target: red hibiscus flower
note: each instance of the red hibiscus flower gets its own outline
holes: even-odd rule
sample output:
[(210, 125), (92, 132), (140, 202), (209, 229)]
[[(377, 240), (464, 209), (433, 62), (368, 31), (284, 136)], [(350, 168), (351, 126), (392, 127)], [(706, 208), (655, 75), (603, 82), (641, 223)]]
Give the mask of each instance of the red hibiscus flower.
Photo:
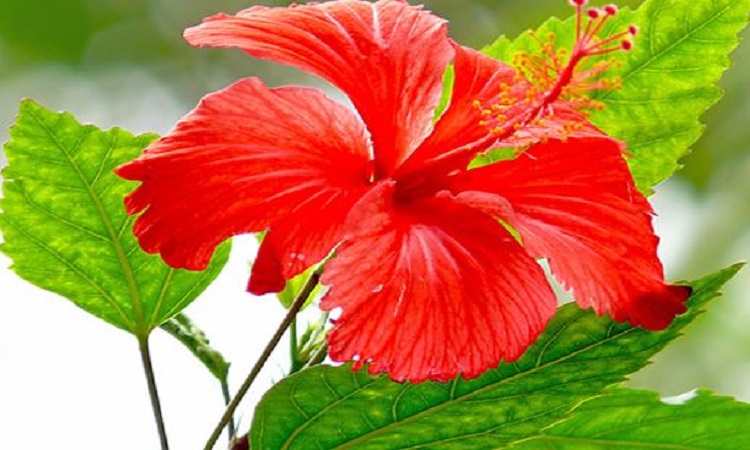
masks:
[[(590, 125), (581, 110), (592, 105), (584, 91), (606, 87), (606, 81), (592, 81), (602, 66), (579, 69), (585, 57), (631, 46), (628, 31), (604, 40), (595, 36), (614, 7), (582, 13), (583, 0), (574, 2), (579, 12), (577, 43), (564, 60), (546, 43), (539, 56), (520, 56), (521, 71), (449, 40), (445, 21), (422, 9), (397, 0), (342, 0), (284, 8), (252, 7), (233, 16), (219, 14), (186, 31), (186, 39), (195, 46), (238, 47), (253, 56), (292, 66), (324, 78), (349, 96), (355, 111), (332, 100), (319, 90), (299, 87), (270, 88), (257, 78), (244, 79), (206, 97), (170, 133), (147, 148), (141, 157), (117, 169), (119, 176), (143, 182), (125, 201), (129, 214), (141, 213), (133, 229), (145, 251), (160, 254), (171, 266), (203, 270), (217, 245), (232, 235), (267, 230), (247, 288), (256, 295), (281, 290), (287, 280), (333, 253), (321, 281), (330, 288), (320, 306), (341, 311), (328, 337), (331, 358), (368, 366), (372, 373), (387, 371), (395, 381), (447, 380), (460, 374), (472, 378), (503, 361), (515, 361), (539, 334), (556, 309), (556, 299), (536, 258), (546, 258), (554, 275), (584, 307), (650, 329), (662, 329), (683, 309), (688, 289), (664, 284), (648, 203), (636, 189), (622, 154), (623, 145)], [(500, 146), (518, 147), (517, 157), (474, 169), (467, 168), (475, 155)], [(441, 95), (443, 74), (452, 60), (455, 76), (450, 104), (437, 121), (433, 120)]]

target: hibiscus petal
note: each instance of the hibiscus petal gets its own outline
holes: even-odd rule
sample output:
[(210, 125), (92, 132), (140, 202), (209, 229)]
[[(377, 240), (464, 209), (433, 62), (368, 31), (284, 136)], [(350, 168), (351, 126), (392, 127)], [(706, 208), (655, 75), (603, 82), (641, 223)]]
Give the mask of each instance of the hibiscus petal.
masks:
[(337, 361), (356, 360), (356, 368), (368, 363), (371, 374), (386, 370), (394, 380), (418, 382), (428, 379), (445, 381), (461, 374), (467, 378), (475, 377), (504, 360), (516, 360), (539, 334), (556, 309), (556, 300), (539, 265), (529, 257), (503, 226), (489, 216), (466, 207), (444, 194), (405, 205), (393, 204), (393, 184), (384, 182), (364, 197), (352, 211), (346, 237), (325, 269), (322, 282), (331, 288), (320, 305), (326, 310), (341, 308), (341, 313), (328, 337), (330, 356)]
[(464, 203), (505, 220), (518, 231), (527, 250), (536, 257), (546, 257), (554, 274), (563, 285), (571, 288), (578, 303), (585, 307), (592, 306), (599, 314), (610, 313), (616, 321), (625, 321), (651, 329), (661, 329), (669, 325), (676, 314), (684, 312), (689, 288), (664, 284), (663, 270), (656, 253), (658, 240), (651, 227), (651, 209), (645, 198), (637, 191), (617, 141), (605, 137), (595, 138), (572, 138), (566, 142), (555, 140), (534, 146), (515, 159), (500, 162), (469, 171), (455, 178), (452, 188)]
[[(118, 176), (143, 182), (125, 201), (129, 214), (145, 211), (135, 222), (134, 231), (144, 249), (151, 253), (160, 253), (167, 263), (173, 266), (199, 270), (205, 268), (216, 245), (232, 235), (263, 230), (282, 220), (304, 221), (314, 207), (323, 208), (322, 215), (340, 216), (365, 188), (369, 178), (368, 148), (364, 126), (348, 109), (331, 100), (318, 90), (302, 88), (268, 88), (259, 79), (247, 79), (205, 97), (196, 109), (183, 118), (168, 135), (150, 145), (139, 158), (118, 168)], [(324, 242), (329, 250), (336, 242)], [(286, 275), (300, 268), (284, 270)]]
[(261, 244), (248, 285), (248, 291), (257, 295), (283, 290), (287, 280), (301, 273), (309, 267), (327, 256), (335, 245), (341, 241), (344, 223), (353, 204), (360, 198), (363, 190), (351, 190), (312, 198), (296, 210), (294, 214), (273, 224)]
[(375, 149), (378, 175), (391, 175), (398, 164), (424, 139), (431, 126), (432, 114), (441, 94), (443, 73), (453, 54), (444, 21), (428, 12), (400, 1), (384, 0), (374, 3), (355, 0), (343, 0), (316, 4), (297, 5), (286, 8), (252, 7), (233, 16), (222, 14), (208, 18), (203, 24), (186, 30), (185, 38), (195, 46), (238, 47), (253, 56), (293, 66), (320, 76), (337, 86), (349, 96), (369, 129)]
[(440, 172), (447, 173), (454, 169), (463, 169), (476, 154), (485, 150), (494, 143), (495, 138), (491, 136), (487, 127), (480, 124), (484, 117), (476, 104), (488, 104), (500, 93), (502, 84), (512, 84), (516, 75), (515, 69), (500, 61), (469, 48), (454, 44), (456, 54), (454, 64), (454, 84), (450, 103), (430, 135), (399, 169), (398, 175), (403, 176), (416, 170), (423, 171), (425, 166), (429, 165), (433, 166), (442, 162)]

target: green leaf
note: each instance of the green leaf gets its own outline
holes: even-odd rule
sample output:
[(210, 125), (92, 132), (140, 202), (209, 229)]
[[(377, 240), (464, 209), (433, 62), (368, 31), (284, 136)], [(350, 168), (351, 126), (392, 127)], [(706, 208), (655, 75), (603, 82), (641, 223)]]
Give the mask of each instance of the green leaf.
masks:
[(666, 179), (679, 169), (679, 160), (687, 154), (691, 145), (702, 135), (703, 127), (698, 118), (721, 98), (722, 92), (716, 85), (722, 74), (731, 64), (728, 54), (739, 44), (738, 34), (747, 24), (750, 0), (651, 0), (646, 2), (633, 14), (626, 13), (619, 17), (619, 26), (624, 27), (629, 23), (639, 24), (641, 32), (636, 38), (635, 47), (621, 67), (609, 72), (622, 80), (623, 89), (600, 93), (597, 98), (605, 103), (606, 108), (591, 115), (592, 122), (610, 134), (628, 143), (629, 163), (638, 188), (643, 192), (650, 192), (651, 187)]
[(185, 346), (209, 371), (213, 375), (221, 382), (226, 382), (230, 364), (226, 361), (221, 353), (211, 347), (208, 339), (203, 331), (194, 324), (192, 320), (184, 314), (180, 313), (163, 323), (160, 327), (175, 338)]
[[(627, 143), (630, 167), (639, 190), (649, 194), (652, 187), (671, 176), (679, 167), (679, 160), (687, 154), (691, 145), (701, 136), (703, 128), (698, 118), (721, 98), (721, 91), (715, 84), (731, 63), (728, 55), (738, 44), (738, 33), (746, 26), (750, 0), (648, 0), (634, 12), (625, 8), (605, 26), (602, 36), (625, 30), (630, 24), (637, 24), (641, 31), (636, 38), (633, 51), (613, 54), (620, 66), (611, 67), (606, 76), (621, 78), (623, 89), (595, 93), (593, 97), (605, 104), (604, 110), (592, 112), (591, 121), (609, 134)], [(503, 38), (482, 50), (487, 54), (510, 63), (514, 54), (520, 51), (538, 53), (538, 42), (524, 33), (509, 45)], [(564, 22), (554, 18), (549, 20), (536, 31), (537, 36), (555, 35), (559, 47), (570, 48), (573, 42), (575, 21), (571, 19)]]
[(155, 327), (179, 312), (197, 297), (218, 274), (228, 256), (228, 244), (220, 249), (209, 268), (203, 272), (176, 270), (166, 266), (158, 256), (148, 255), (141, 250), (132, 233), (133, 218), (126, 215), (122, 200), (136, 185), (112, 174), (115, 167), (138, 156), (143, 148), (154, 139), (154, 135), (134, 136), (118, 128), (104, 132), (92, 126), (81, 125), (71, 115), (54, 113), (27, 99), (21, 105), (16, 124), (11, 128), (10, 139), (3, 149), (10, 164), (4, 169), (3, 198), (1, 203), (0, 226), (5, 242), (0, 249), (13, 261), (12, 269), (22, 278), (38, 286), (66, 297), (85, 310), (120, 328), (143, 338)]
[(598, 449), (605, 450), (615, 448), (706, 450), (730, 450), (750, 448), (750, 404), (740, 403), (728, 397), (716, 396), (707, 391), (694, 391), (675, 397), (662, 399), (654, 392), (625, 389), (613, 389), (611, 393), (588, 401), (573, 411), (568, 419), (544, 431), (541, 436), (512, 445), (511, 449), (524, 450), (563, 450)]
[(251, 447), (268, 450), (324, 448), (329, 449), (493, 449), (536, 434), (539, 430), (556, 422), (572, 408), (644, 366), (650, 357), (681, 333), (683, 329), (699, 315), (707, 302), (717, 295), (717, 290), (740, 269), (737, 265), (692, 283), (694, 289), (688, 312), (677, 318), (668, 329), (656, 333), (614, 322), (571, 304), (561, 307), (541, 337), (516, 364), (503, 364), (474, 380), (457, 379), (445, 384), (430, 382), (416, 384), (391, 382), (386, 376), (372, 377), (363, 372), (352, 372), (349, 365), (337, 367), (319, 366), (298, 373), (280, 382), (268, 392), (257, 407), (251, 430)]
[[(512, 41), (503, 34), (492, 43), (481, 49), (481, 52), (493, 57), (493, 58), (504, 61), (508, 63), (512, 63), (512, 53), (519, 50), (518, 48), (514, 48), (514, 44), (516, 47), (522, 42), (523, 36), (519, 37), (514, 41)], [(555, 18), (550, 20), (556, 20)]]
[(501, 161), (515, 158), (518, 154), (517, 149), (507, 147), (491, 149), (484, 153), (478, 155), (470, 162), (469, 168), (475, 168), (495, 163)]

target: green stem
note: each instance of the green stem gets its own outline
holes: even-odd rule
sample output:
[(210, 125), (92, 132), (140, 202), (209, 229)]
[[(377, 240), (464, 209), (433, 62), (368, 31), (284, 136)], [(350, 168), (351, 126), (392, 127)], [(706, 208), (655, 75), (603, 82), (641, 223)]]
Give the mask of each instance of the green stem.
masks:
[(204, 450), (212, 450), (220, 435), (223, 429), (230, 421), (239, 404), (257, 377), (260, 371), (281, 339), (284, 334), (315, 288), (319, 280), (323, 266), (321, 265), (313, 272), (295, 299), (275, 333), (263, 351), (261, 355), (249, 374), (230, 403), (221, 419), (206, 443)]
[(138, 339), (139, 343), (139, 348), (146, 378), (153, 412), (158, 431), (162, 450), (168, 450), (169, 448), (158, 392), (148, 343), (148, 336)]
[(328, 349), (327, 345), (323, 344), (309, 360), (300, 370), (309, 368), (318, 364), (323, 360)]
[[(231, 398), (229, 390), (228, 381), (225, 375), (225, 377), (221, 379), (221, 387), (222, 393), (224, 400), (225, 406), (229, 405)], [(230, 444), (232, 443), (236, 435), (236, 430), (234, 421), (234, 417), (230, 417), (228, 424), (228, 436)]]
[[(325, 358), (328, 349), (327, 345), (324, 341), (320, 348), (312, 355), (304, 366), (299, 370), (307, 369), (313, 366), (321, 363)], [(323, 325), (328, 322), (330, 312), (325, 311), (322, 317), (322, 321)], [(322, 332), (325, 333), (325, 324)]]
[(297, 321), (295, 316), (290, 325), (289, 332), (290, 330), (290, 362), (291, 360), (290, 369), (290, 373), (296, 373), (300, 369), (299, 365), (298, 350)]

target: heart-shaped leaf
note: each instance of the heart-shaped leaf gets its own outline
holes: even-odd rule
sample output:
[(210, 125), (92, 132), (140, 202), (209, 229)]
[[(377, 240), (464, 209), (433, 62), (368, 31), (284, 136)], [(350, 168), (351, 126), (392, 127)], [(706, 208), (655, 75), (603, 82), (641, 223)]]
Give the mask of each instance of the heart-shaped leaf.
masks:
[(154, 135), (134, 136), (118, 128), (105, 132), (92, 126), (79, 124), (71, 115), (54, 113), (27, 99), (22, 104), (15, 125), (11, 128), (10, 139), (4, 148), (9, 164), (4, 170), (1, 228), (5, 242), (0, 249), (13, 261), (12, 269), (22, 278), (40, 287), (60, 294), (90, 313), (141, 338), (145, 337), (152, 329), (178, 313), (197, 297), (218, 274), (227, 259), (229, 248), (227, 244), (217, 252), (210, 267), (205, 272), (192, 272), (170, 268), (158, 257), (142, 252), (132, 233), (133, 218), (126, 215), (123, 204), (123, 197), (133, 189), (133, 183), (122, 180), (112, 173), (113, 168), (138, 156), (142, 149), (154, 139)]

